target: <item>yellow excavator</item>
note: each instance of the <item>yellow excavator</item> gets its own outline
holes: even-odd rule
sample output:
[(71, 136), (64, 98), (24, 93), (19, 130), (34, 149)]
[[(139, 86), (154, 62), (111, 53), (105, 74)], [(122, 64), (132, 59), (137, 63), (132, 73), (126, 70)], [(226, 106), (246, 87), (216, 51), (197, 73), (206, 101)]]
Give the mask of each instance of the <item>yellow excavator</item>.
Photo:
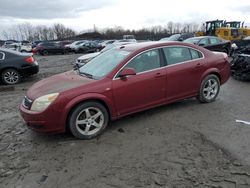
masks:
[(222, 38), (226, 40), (234, 41), (236, 40), (240, 40), (248, 36), (250, 36), (250, 29), (246, 27), (244, 27), (244, 22), (242, 23), (238, 21), (233, 21), (227, 22), (223, 20), (214, 20), (212, 21), (207, 21), (205, 25), (204, 23), (205, 29), (205, 31), (201, 31), (196, 33), (196, 36), (207, 36), (205, 35), (212, 36), (216, 36)]

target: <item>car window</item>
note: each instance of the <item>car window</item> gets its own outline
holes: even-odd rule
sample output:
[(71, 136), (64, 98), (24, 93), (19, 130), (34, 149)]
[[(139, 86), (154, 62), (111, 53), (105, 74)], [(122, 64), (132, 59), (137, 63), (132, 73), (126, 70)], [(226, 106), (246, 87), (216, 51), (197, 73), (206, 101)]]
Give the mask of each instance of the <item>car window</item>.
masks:
[(160, 60), (159, 51), (157, 50), (152, 50), (143, 53), (137, 56), (128, 63), (125, 67), (130, 68), (131, 68), (135, 69), (136, 73), (138, 73), (146, 71), (155, 69), (160, 67)]
[(199, 43), (199, 45), (208, 45), (209, 43), (208, 38), (203, 38), (205, 39), (201, 39)]
[(190, 54), (191, 52), (192, 59), (198, 59), (203, 57), (202, 53), (196, 50), (192, 49), (190, 49)]
[(6, 55), (2, 52), (0, 52), (0, 60), (3, 60), (5, 56)]
[(217, 44), (221, 42), (216, 38), (210, 38), (210, 44)]
[(169, 65), (176, 64), (181, 62), (188, 61), (192, 59), (189, 49), (185, 47), (165, 47), (167, 48), (163, 48), (164, 54), (166, 58), (168, 66)]

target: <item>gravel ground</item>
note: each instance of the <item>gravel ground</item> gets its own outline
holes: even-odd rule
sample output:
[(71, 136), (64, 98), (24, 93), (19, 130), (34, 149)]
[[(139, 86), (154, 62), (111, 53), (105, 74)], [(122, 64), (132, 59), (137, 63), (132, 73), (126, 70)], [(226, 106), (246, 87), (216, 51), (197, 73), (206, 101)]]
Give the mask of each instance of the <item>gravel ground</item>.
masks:
[(57, 135), (43, 135), (35, 133), (27, 129), (19, 115), (18, 107), (26, 91), (32, 84), (41, 79), (71, 69), (71, 64), (79, 55), (64, 55), (37, 57), (40, 67), (40, 73), (13, 87), (7, 87), (0, 85), (0, 97), (1, 101), (0, 118), (0, 187), (9, 188), (33, 188), (37, 187), (48, 188), (54, 187), (67, 188), (76, 188), (81, 187), (88, 188), (127, 188), (132, 187), (155, 188), (159, 187), (172, 188), (206, 187), (239, 188), (250, 188), (250, 125), (236, 124), (235, 119), (250, 120), (250, 87), (249, 82), (242, 82), (231, 79), (221, 88), (221, 92), (216, 102), (208, 104), (201, 104), (194, 99), (190, 99), (164, 106), (126, 117), (111, 123), (105, 133), (98, 138), (86, 141), (77, 140), (68, 133)]

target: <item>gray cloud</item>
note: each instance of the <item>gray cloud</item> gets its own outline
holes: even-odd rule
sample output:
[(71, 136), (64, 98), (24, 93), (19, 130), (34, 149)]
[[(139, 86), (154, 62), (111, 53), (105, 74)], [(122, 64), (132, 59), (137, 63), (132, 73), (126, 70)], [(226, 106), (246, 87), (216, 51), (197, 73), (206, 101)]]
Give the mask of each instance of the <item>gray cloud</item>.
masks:
[(98, 9), (103, 7), (114, 3), (114, 0), (97, 0), (99, 1), (94, 0), (90, 1), (90, 0), (50, 0), (10, 0), (6, 1), (0, 0), (0, 17), (5, 17), (25, 19), (42, 19), (65, 18), (69, 18), (76, 17), (82, 12), (94, 9)]
[(250, 9), (250, 5), (244, 5), (246, 6), (242, 6), (230, 7), (231, 10), (240, 12), (241, 13), (246, 15), (246, 16), (250, 14), (250, 10), (249, 12)]

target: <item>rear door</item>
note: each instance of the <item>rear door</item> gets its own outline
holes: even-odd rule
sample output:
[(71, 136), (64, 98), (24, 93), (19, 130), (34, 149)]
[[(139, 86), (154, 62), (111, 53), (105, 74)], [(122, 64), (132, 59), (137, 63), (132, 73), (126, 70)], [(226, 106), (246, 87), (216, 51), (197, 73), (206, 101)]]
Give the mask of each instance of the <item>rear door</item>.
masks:
[(140, 54), (131, 60), (125, 67), (135, 69), (137, 75), (130, 76), (124, 79), (119, 78), (117, 75), (113, 81), (113, 92), (116, 105), (119, 115), (123, 115), (127, 114), (160, 104), (165, 101), (166, 71), (163, 65), (161, 56), (158, 49), (154, 49)]
[(173, 101), (177, 99), (185, 98), (193, 95), (197, 93), (199, 89), (200, 81), (201, 76), (205, 69), (206, 65), (204, 61), (203, 54), (195, 49), (186, 47), (177, 46), (175, 47), (168, 47), (162, 48), (167, 62), (166, 72), (167, 76), (167, 80), (166, 97), (168, 101)]

